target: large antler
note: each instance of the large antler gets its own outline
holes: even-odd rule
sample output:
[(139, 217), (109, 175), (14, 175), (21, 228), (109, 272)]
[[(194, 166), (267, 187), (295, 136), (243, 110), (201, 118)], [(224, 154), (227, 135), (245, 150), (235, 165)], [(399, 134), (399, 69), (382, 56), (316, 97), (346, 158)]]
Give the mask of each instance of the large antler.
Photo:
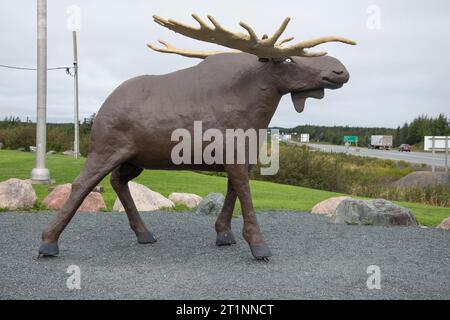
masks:
[[(200, 24), (199, 28), (195, 28), (176, 21), (171, 19), (165, 19), (155, 15), (153, 17), (155, 22), (169, 29), (188, 37), (203, 41), (221, 45), (230, 48), (253, 54), (261, 58), (281, 58), (291, 56), (322, 56), (328, 54), (325, 52), (306, 52), (305, 49), (313, 47), (323, 43), (332, 42), (340, 42), (355, 45), (354, 41), (345, 38), (332, 36), (319, 38), (301, 42), (291, 46), (285, 47), (281, 47), (281, 45), (294, 39), (290, 37), (280, 41), (279, 39), (289, 23), (290, 18), (286, 18), (276, 32), (270, 37), (258, 38), (255, 32), (249, 25), (244, 22), (239, 22), (240, 26), (246, 30), (248, 34), (230, 32), (224, 28), (210, 15), (207, 16), (213, 25), (213, 27), (209, 26), (200, 18), (195, 13), (191, 16)], [(174, 53), (190, 57), (204, 58), (213, 54), (222, 53), (218, 51), (203, 52), (178, 49), (162, 41), (160, 41), (166, 48), (162, 50), (151, 45), (149, 47), (159, 52)]]
[(161, 39), (158, 39), (158, 42), (165, 46), (163, 47), (165, 48), (160, 48), (156, 47), (151, 44), (147, 44), (147, 46), (153, 50), (158, 52), (176, 54), (187, 57), (197, 58), (204, 59), (212, 55), (215, 55), (221, 53), (225, 53), (222, 51), (208, 51), (192, 50), (180, 49), (176, 47)]

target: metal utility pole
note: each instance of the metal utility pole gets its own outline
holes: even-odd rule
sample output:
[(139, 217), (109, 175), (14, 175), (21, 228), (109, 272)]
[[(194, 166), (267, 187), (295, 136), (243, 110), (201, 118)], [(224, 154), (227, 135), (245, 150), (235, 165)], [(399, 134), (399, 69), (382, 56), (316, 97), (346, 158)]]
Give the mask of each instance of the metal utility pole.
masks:
[(79, 113), (78, 90), (78, 70), (77, 47), (77, 38), (76, 31), (72, 31), (73, 39), (73, 56), (74, 62), (73, 60), (74, 72), (74, 159), (78, 159), (79, 153)]
[(448, 172), (448, 152), (449, 146), (448, 144), (449, 136), (445, 136), (445, 172)]
[(47, 11), (47, 5), (46, 0), (37, 0), (37, 114), (36, 137), (36, 166), (31, 173), (31, 178), (34, 183), (48, 183), (50, 180), (50, 175), (49, 170), (45, 167), (46, 145), (46, 105), (47, 83)]

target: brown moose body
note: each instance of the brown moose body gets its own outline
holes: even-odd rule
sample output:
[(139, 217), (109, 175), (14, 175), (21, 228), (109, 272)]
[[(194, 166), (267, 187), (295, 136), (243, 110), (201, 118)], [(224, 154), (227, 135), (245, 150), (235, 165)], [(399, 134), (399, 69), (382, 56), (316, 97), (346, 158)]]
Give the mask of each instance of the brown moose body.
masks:
[(253, 30), (244, 23), (240, 23), (250, 34), (232, 33), (224, 29), (213, 18), (208, 16), (215, 27), (210, 27), (197, 16), (192, 15), (200, 24), (200, 28), (193, 28), (154, 16), (156, 22), (183, 35), (204, 41), (212, 42), (242, 51), (225, 53), (182, 50), (161, 41), (166, 47), (162, 49), (149, 46), (157, 51), (205, 59), (200, 64), (190, 68), (159, 76), (147, 75), (136, 77), (121, 84), (106, 100), (99, 111), (92, 127), (89, 151), (83, 170), (73, 183), (71, 195), (65, 204), (43, 232), (39, 253), (45, 256), (53, 256), (59, 253), (57, 242), (60, 235), (86, 196), (105, 176), (111, 173), (111, 183), (124, 207), (130, 223), (139, 243), (154, 243), (156, 239), (141, 219), (130, 193), (128, 182), (139, 175), (144, 169), (181, 169), (226, 171), (228, 176), (228, 183), (224, 206), (216, 221), (216, 245), (228, 245), (236, 243), (231, 228), (231, 219), (237, 197), (241, 204), (244, 224), (243, 235), (256, 259), (267, 260), (271, 253), (261, 234), (253, 207), (248, 176), (249, 163), (237, 164), (174, 164), (170, 154), (176, 143), (171, 138), (173, 132), (181, 127), (193, 134), (195, 121), (201, 121), (204, 130), (216, 129), (223, 133), (228, 129), (266, 129), (283, 95), (290, 93), (296, 110), (302, 112), (307, 97), (322, 98), (325, 89), (337, 89), (349, 80), (349, 75), (344, 66), (336, 59), (320, 53), (311, 53), (303, 50), (321, 43), (335, 41), (354, 44), (351, 40), (335, 37), (328, 37), (305, 41), (289, 47), (281, 47), (283, 43), (293, 39), (278, 40), (287, 25), (288, 18), (272, 37), (255, 38)]

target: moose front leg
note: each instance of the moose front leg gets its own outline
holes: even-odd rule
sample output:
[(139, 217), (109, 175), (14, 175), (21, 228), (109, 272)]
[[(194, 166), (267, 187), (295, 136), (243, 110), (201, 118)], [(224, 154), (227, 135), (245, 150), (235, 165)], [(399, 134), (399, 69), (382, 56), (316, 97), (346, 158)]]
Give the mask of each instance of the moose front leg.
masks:
[(234, 236), (231, 230), (231, 222), (237, 196), (231, 182), (228, 178), (227, 188), (227, 192), (222, 210), (216, 221), (215, 225), (215, 229), (217, 233), (216, 245), (220, 246), (227, 245), (231, 245), (236, 243)]
[(228, 172), (228, 177), (237, 195), (241, 204), (241, 208), (244, 222), (243, 231), (243, 237), (249, 244), (253, 256), (259, 260), (267, 260), (271, 255), (271, 251), (264, 241), (257, 221), (252, 202), (247, 165), (226, 165), (224, 169)]

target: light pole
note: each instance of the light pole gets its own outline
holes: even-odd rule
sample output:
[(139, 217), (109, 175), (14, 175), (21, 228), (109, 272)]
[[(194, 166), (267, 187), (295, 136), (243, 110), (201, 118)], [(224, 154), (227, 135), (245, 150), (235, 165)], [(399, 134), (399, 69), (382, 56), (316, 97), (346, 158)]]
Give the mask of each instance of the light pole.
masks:
[(47, 23), (46, 19), (47, 13), (47, 7), (46, 0), (37, 0), (37, 102), (36, 147), (36, 166), (31, 173), (31, 178), (34, 183), (48, 183), (50, 180), (50, 171), (45, 167), (46, 145), (46, 105), (47, 83)]
[(78, 69), (77, 46), (77, 39), (76, 30), (72, 31), (73, 37), (73, 55), (74, 63), (73, 61), (74, 71), (74, 159), (78, 159), (79, 153), (79, 113), (78, 90)]

